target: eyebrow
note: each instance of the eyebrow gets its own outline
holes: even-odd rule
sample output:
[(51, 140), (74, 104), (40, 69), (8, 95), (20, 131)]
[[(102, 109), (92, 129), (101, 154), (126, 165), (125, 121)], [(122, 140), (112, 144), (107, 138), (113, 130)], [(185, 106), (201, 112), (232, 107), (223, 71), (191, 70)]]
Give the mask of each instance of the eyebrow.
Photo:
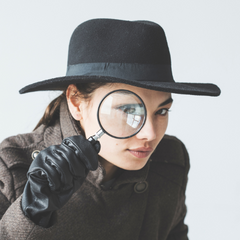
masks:
[(165, 101), (158, 105), (158, 107), (160, 107), (168, 104), (173, 102), (173, 100), (171, 96), (170, 98), (169, 98)]

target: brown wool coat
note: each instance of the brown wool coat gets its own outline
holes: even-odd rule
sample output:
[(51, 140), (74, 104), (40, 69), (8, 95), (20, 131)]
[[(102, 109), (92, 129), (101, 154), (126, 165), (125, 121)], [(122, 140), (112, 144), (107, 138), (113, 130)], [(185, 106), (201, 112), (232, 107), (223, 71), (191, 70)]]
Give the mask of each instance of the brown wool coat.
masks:
[(184, 218), (186, 214), (185, 197), (185, 192), (189, 167), (189, 160), (187, 152), (181, 141), (174, 137), (168, 136), (164, 137), (144, 168), (138, 171), (124, 171), (116, 180), (111, 189), (104, 189), (101, 183), (105, 172), (100, 164), (96, 171), (89, 173), (85, 182), (62, 209), (56, 212), (54, 225), (47, 229), (36, 225), (24, 215), (21, 209), (21, 196), (27, 179), (26, 175), (28, 168), (32, 161), (31, 155), (34, 150), (42, 150), (51, 145), (60, 144), (63, 138), (78, 134), (79, 131), (70, 116), (65, 101), (63, 101), (60, 110), (60, 119), (52, 126), (48, 127), (42, 126), (32, 133), (14, 136), (6, 139), (0, 146), (0, 239), (37, 239), (59, 239), (111, 240), (186, 240), (188, 229), (184, 222)]

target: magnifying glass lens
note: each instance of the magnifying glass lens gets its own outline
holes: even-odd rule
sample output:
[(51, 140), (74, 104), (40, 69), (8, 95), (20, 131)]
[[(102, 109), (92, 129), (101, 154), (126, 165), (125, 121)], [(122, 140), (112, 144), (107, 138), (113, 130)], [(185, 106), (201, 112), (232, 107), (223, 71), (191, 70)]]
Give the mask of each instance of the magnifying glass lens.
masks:
[(119, 90), (113, 92), (106, 97), (101, 103), (98, 114), (100, 124), (102, 129), (109, 135), (118, 138), (126, 138), (131, 136), (137, 133), (141, 128), (145, 121), (146, 113), (145, 107), (143, 102), (137, 95), (132, 92), (125, 90)]

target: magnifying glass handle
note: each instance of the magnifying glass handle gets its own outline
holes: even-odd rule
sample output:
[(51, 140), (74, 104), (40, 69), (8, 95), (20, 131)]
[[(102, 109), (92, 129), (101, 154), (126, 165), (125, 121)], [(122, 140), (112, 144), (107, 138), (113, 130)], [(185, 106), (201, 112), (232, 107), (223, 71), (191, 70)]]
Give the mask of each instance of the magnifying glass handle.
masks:
[(89, 140), (92, 139), (96, 141), (101, 137), (103, 137), (101, 136), (105, 133), (104, 132), (101, 128), (97, 133), (94, 133), (96, 134), (92, 136), (87, 139), (91, 142), (93, 140)]
[(96, 134), (88, 138), (88, 141), (96, 148), (95, 146), (97, 141), (104, 133), (105, 132), (101, 129), (96, 133), (94, 133)]

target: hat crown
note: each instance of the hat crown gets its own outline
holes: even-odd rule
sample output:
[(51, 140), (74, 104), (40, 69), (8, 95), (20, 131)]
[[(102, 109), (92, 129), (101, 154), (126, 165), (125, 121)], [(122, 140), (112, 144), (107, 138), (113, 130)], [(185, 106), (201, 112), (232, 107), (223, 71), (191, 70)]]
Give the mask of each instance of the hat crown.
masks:
[(75, 29), (72, 35), (69, 46), (68, 62), (68, 66), (83, 63), (130, 63), (153, 64), (157, 64), (170, 65), (171, 63), (169, 49), (164, 31), (158, 24), (148, 21), (129, 21), (110, 19), (92, 19), (81, 24)]
[(38, 82), (29, 85), (21, 89), (20, 93), (45, 90), (65, 90), (71, 84), (77, 84), (95, 82), (112, 82), (129, 84), (135, 86), (160, 91), (185, 94), (219, 96), (220, 90), (215, 84), (201, 83), (176, 83), (172, 75), (170, 55), (164, 30), (158, 24), (148, 21), (130, 21), (111, 19), (92, 19), (81, 24), (75, 29), (70, 39), (67, 71), (65, 76)]

